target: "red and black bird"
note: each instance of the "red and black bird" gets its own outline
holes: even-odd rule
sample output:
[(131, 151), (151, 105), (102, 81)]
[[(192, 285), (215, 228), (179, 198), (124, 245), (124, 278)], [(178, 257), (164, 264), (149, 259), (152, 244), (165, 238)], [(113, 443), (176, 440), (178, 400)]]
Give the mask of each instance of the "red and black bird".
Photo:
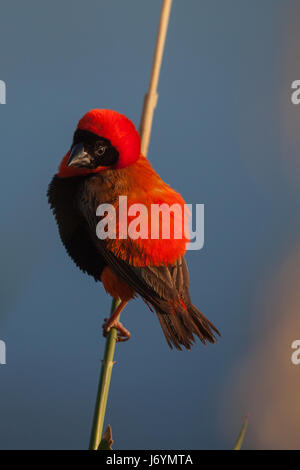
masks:
[[(113, 327), (118, 328), (118, 340), (129, 339), (129, 333), (118, 321), (118, 316), (128, 301), (139, 294), (151, 310), (155, 310), (167, 341), (170, 347), (190, 349), (197, 335), (203, 343), (214, 343), (218, 331), (213, 325), (191, 302), (189, 291), (189, 278), (188, 269), (184, 258), (187, 240), (184, 235), (180, 238), (165, 239), (160, 236), (156, 238), (117, 238), (98, 239), (96, 229), (99, 219), (96, 214), (97, 207), (102, 204), (112, 204), (118, 214), (119, 208), (119, 196), (127, 196), (128, 207), (136, 203), (145, 205), (151, 214), (151, 204), (179, 204), (183, 209), (185, 204), (181, 196), (162, 180), (152, 167), (149, 161), (140, 153), (140, 137), (133, 123), (126, 117), (118, 112), (102, 109), (93, 109), (83, 116), (76, 129), (70, 149), (61, 161), (58, 172), (53, 178), (48, 188), (48, 199), (56, 219), (61, 239), (69, 255), (80, 269), (103, 283), (105, 289), (113, 297), (121, 300), (118, 309), (104, 325), (105, 334)], [(171, 213), (171, 225), (176, 223), (175, 215)]]

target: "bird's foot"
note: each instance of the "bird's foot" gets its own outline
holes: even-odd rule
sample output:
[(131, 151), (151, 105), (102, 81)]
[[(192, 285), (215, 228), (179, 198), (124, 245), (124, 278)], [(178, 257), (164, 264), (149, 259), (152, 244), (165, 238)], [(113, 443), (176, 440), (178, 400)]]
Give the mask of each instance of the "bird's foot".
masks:
[(111, 329), (112, 328), (116, 328), (117, 330), (117, 337), (116, 341), (119, 342), (123, 342), (129, 340), (131, 335), (129, 331), (124, 327), (122, 323), (114, 319), (113, 320), (105, 318), (104, 320), (104, 324), (102, 326), (103, 332), (103, 336), (106, 337)]

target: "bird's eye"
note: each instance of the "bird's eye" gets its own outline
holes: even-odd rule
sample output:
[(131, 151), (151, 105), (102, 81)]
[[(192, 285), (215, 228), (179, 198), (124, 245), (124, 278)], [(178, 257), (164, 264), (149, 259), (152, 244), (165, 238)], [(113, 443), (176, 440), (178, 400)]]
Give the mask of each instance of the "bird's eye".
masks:
[(99, 144), (96, 146), (95, 153), (98, 156), (102, 156), (105, 152), (107, 147), (101, 144)]

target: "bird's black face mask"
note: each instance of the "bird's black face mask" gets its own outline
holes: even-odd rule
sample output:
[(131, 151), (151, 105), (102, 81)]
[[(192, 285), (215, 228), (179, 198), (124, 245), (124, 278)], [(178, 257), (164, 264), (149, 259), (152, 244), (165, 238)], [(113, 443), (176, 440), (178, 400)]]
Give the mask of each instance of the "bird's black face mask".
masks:
[(118, 152), (107, 139), (100, 137), (95, 134), (88, 131), (77, 129), (74, 135), (70, 156), (68, 162), (68, 166), (71, 166), (80, 168), (95, 169), (101, 166), (105, 166), (109, 167), (117, 163), (119, 156)]

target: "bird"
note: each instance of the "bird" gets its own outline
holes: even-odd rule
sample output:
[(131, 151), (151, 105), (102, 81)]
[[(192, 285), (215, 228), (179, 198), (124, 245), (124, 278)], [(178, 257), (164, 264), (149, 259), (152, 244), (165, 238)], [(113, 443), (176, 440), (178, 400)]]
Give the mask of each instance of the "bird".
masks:
[[(127, 341), (130, 337), (130, 333), (119, 320), (120, 313), (131, 299), (140, 296), (151, 311), (156, 313), (168, 345), (179, 350), (190, 349), (198, 337), (203, 344), (214, 343), (220, 334), (218, 330), (192, 303), (189, 291), (189, 274), (185, 257), (188, 239), (185, 234), (180, 237), (162, 238), (160, 229), (157, 237), (129, 237), (119, 236), (122, 224), (117, 220), (115, 236), (100, 239), (97, 235), (97, 226), (100, 220), (97, 214), (97, 208), (104, 204), (114, 208), (117, 215), (120, 210), (119, 198), (126, 196), (128, 205), (141, 204), (150, 211), (153, 205), (176, 204), (185, 210), (185, 202), (181, 195), (171, 188), (156, 172), (147, 158), (141, 154), (141, 141), (140, 136), (132, 121), (123, 114), (109, 109), (92, 109), (79, 120), (70, 148), (59, 164), (58, 170), (50, 182), (47, 194), (49, 203), (56, 220), (61, 240), (68, 254), (81, 270), (102, 283), (106, 292), (119, 301), (119, 305), (109, 319), (105, 319), (102, 332), (106, 337), (112, 327), (117, 328), (117, 341)], [(176, 213), (170, 212), (170, 228), (176, 225)]]

